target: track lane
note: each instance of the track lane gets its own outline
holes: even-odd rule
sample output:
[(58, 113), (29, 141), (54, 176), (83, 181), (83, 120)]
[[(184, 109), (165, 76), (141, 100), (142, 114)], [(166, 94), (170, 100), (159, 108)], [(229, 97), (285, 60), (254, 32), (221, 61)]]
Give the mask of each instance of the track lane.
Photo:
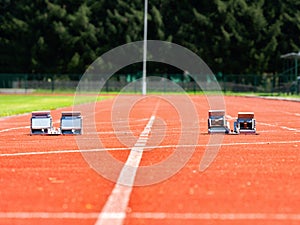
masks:
[[(189, 163), (175, 176), (160, 184), (137, 188), (133, 189), (128, 218), (125, 224), (246, 224), (259, 224), (297, 224), (295, 217), (289, 215), (298, 215), (299, 211), (300, 194), (298, 190), (300, 186), (299, 177), (300, 171), (298, 145), (300, 138), (299, 133), (288, 129), (283, 129), (278, 126), (271, 127), (258, 123), (258, 132), (263, 131), (260, 135), (242, 135), (226, 136), (221, 149), (216, 159), (208, 169), (202, 173), (197, 169), (204, 150), (204, 146), (199, 146)], [(227, 113), (234, 116), (240, 111), (254, 111), (257, 121), (272, 123), (294, 121), (293, 126), (300, 128), (300, 121), (296, 119), (293, 113), (300, 109), (298, 103), (292, 103), (288, 108), (289, 102), (279, 106), (277, 101), (270, 101), (232, 97), (227, 97)], [(201, 106), (199, 115), (204, 114), (203, 109), (207, 109), (201, 98), (195, 98), (196, 104)], [(180, 217), (176, 217), (177, 213), (181, 215), (189, 214), (202, 215), (207, 215), (207, 218)], [(148, 217), (136, 219), (129, 216), (135, 212), (148, 215)], [(201, 135), (198, 142), (202, 144), (207, 143), (207, 135)], [(201, 131), (205, 132), (207, 122), (200, 120)], [(273, 217), (282, 215), (286, 215), (279, 221)], [(293, 117), (286, 117), (286, 112), (290, 112)], [(282, 111), (283, 106), (291, 111)], [(238, 216), (244, 214), (244, 219)], [(216, 215), (214, 219), (209, 215)], [(290, 142), (285, 144), (279, 142)], [(259, 216), (261, 212), (264, 216)]]
[[(285, 126), (293, 128), (299, 128), (299, 118), (296, 114), (299, 110), (299, 102), (289, 107), (287, 102), (282, 105), (275, 101), (270, 102), (266, 100), (260, 101), (243, 98), (230, 97), (226, 98), (227, 106), (227, 112), (234, 117), (238, 111), (254, 111), (257, 121), (275, 125), (269, 126), (258, 123), (258, 132), (263, 131), (258, 135), (252, 135), (226, 136), (220, 152), (216, 159), (208, 170), (202, 173), (198, 171), (199, 163), (209, 136), (205, 134), (206, 126), (207, 107), (203, 98), (196, 97), (195, 101), (199, 108), (201, 135), (195, 153), (186, 166), (173, 177), (162, 183), (145, 187), (137, 187), (133, 189), (126, 215), (125, 224), (244, 224), (298, 224), (297, 218), (299, 206), (300, 177), (298, 145), (299, 133), (279, 127), (292, 120), (294, 122)], [(29, 212), (62, 213), (67, 212), (84, 213), (88, 216), (100, 213), (115, 184), (104, 179), (88, 167), (86, 163), (78, 153), (69, 153), (65, 155), (14, 156), (10, 159), (0, 157), (1, 166), (0, 171), (0, 212)], [(2, 133), (9, 137), (9, 141), (2, 141), (0, 152), (11, 153), (21, 151), (31, 151), (45, 151), (44, 145), (53, 150), (59, 150), (59, 146), (66, 145), (63, 149), (76, 149), (76, 144), (71, 137), (65, 137), (60, 142), (58, 138), (41, 137), (39, 141), (35, 138), (28, 142), (27, 129), (20, 132), (11, 131)], [(142, 160), (142, 165), (147, 165), (164, 159), (172, 153), (172, 148), (177, 146), (175, 137), (179, 134), (175, 116), (173, 121), (170, 114), (164, 115), (162, 106), (160, 118), (165, 119), (170, 126), (164, 129), (162, 121), (154, 123), (153, 129), (159, 131), (166, 139), (159, 141), (161, 149), (152, 149)], [(46, 219), (32, 218), (25, 219), (17, 218), (0, 218), (0, 224), (46, 224), (50, 223), (65, 224), (94, 224), (97, 218), (50, 218)], [(110, 120), (109, 111), (100, 113), (97, 117), (99, 122), (99, 135), (105, 138), (105, 146), (110, 147), (125, 147), (115, 137), (107, 132), (111, 132), (112, 128), (105, 120)], [(128, 154), (121, 150), (110, 153), (116, 158), (125, 161)], [(133, 113), (130, 122), (132, 126), (140, 116)], [(143, 126), (133, 126), (133, 131), (137, 134), (141, 131)], [(22, 145), (18, 144), (17, 138), (24, 138)], [(162, 147), (169, 146), (169, 150)], [(247, 106), (243, 104), (247, 100)], [(285, 111), (281, 113), (283, 107)]]

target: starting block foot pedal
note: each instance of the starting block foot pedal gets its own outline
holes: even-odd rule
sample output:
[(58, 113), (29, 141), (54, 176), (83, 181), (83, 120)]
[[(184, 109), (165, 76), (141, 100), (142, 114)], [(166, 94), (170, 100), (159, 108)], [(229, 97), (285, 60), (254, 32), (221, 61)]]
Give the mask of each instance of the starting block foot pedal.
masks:
[(223, 133), (228, 134), (230, 131), (230, 127), (229, 122), (226, 121), (225, 115), (225, 111), (223, 110), (209, 110), (208, 115), (209, 116), (208, 121), (208, 133), (211, 134)]
[(238, 134), (256, 134), (256, 121), (254, 118), (254, 113), (252, 112), (240, 112), (239, 111), (237, 120), (234, 123), (234, 132)]
[(60, 120), (61, 124), (60, 128), (61, 134), (68, 135), (66, 134), (77, 135), (81, 135), (82, 133), (82, 117), (80, 112), (70, 111), (66, 111), (68, 112), (62, 112), (61, 118)]
[(43, 134), (47, 135), (53, 128), (52, 123), (52, 118), (50, 114), (50, 111), (34, 111), (33, 113), (32, 111), (31, 124), (31, 135), (39, 134)]

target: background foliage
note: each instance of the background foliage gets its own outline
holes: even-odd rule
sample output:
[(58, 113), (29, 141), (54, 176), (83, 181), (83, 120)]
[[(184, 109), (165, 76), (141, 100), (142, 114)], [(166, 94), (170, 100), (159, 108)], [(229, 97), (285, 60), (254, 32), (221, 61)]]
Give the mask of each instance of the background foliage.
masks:
[[(143, 18), (144, 0), (113, 0), (109, 1), (101, 0), (1, 0), (0, 15), (0, 73), (83, 73), (87, 67), (99, 56), (113, 48), (126, 43), (143, 39)], [(182, 0), (178, 1), (164, 0), (149, 0), (149, 10), (148, 39), (170, 41), (188, 48), (200, 56), (210, 67), (215, 72), (239, 74), (244, 73), (277, 73), (280, 69), (280, 55), (288, 52), (299, 51), (300, 43), (300, 1), (296, 0), (285, 1), (281, 0), (255, 0)], [(150, 66), (150, 70), (157, 72), (163, 70), (163, 66)]]

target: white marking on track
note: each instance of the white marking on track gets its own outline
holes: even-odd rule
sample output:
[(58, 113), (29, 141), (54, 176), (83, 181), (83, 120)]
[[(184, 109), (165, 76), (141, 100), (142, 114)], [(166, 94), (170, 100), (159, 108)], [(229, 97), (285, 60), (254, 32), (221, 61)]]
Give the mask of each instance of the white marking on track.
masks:
[[(153, 123), (155, 119), (155, 116), (151, 116), (148, 123), (141, 134), (135, 145), (131, 150), (127, 160), (125, 164), (120, 173), (119, 177), (115, 186), (112, 192), (97, 219), (95, 225), (112, 225), (110, 224), (118, 225), (122, 225), (124, 220), (126, 217), (126, 209), (129, 201), (138, 167), (140, 163), (143, 153), (144, 148), (147, 142), (140, 142), (140, 140), (148, 139)], [(118, 216), (111, 217), (110, 215), (114, 215), (117, 214)]]
[[(143, 219), (162, 220), (166, 219), (181, 220), (227, 220), (231, 221), (236, 220), (265, 220), (288, 221), (288, 220), (299, 221), (300, 219), (300, 213), (212, 213), (176, 213), (154, 212), (134, 212), (126, 214), (127, 213), (102, 213), (100, 214), (103, 218), (112, 219), (121, 219), (125, 217), (136, 219)], [(0, 219), (94, 219), (99, 217), (99, 213), (91, 212), (92, 213), (76, 212), (0, 212)]]
[(300, 130), (295, 128), (285, 127), (287, 126), (282, 126), (274, 124), (265, 123), (261, 122), (257, 123), (259, 124), (271, 127), (278, 127), (282, 129), (291, 131), (300, 132)]
[(229, 115), (227, 115), (224, 117), (228, 120), (235, 120), (236, 118), (237, 117), (233, 117)]
[(20, 127), (9, 128), (1, 130), (0, 129), (0, 133), (8, 132), (13, 130), (26, 129), (31, 127), (29, 126), (24, 126)]
[[(0, 154), (0, 157), (19, 156), (23, 156), (38, 155), (42, 155), (59, 154), (65, 154), (76, 153), (93, 152), (106, 151), (110, 149), (91, 149), (89, 150), (61, 150), (49, 151), (31, 152), (26, 152), (8, 153), (4, 153)], [(112, 150), (130, 150), (127, 148), (112, 148)]]
[[(119, 148), (107, 148), (97, 149), (75, 150), (60, 150), (52, 151), (30, 152), (24, 152), (8, 153), (4, 153), (0, 154), (0, 157), (4, 157), (25, 156), (40, 155), (61, 154), (81, 153), (90, 152), (112, 151), (126, 151), (134, 149), (132, 148), (125, 147), (121, 147)], [(141, 146), (141, 142), (137, 142), (135, 146), (135, 150), (139, 150), (164, 149), (168, 148), (189, 147), (199, 147), (214, 146), (218, 146), (216, 145), (207, 145), (203, 144), (193, 145), (172, 145), (150, 146)], [(280, 144), (293, 144), (300, 143), (300, 140), (294, 140), (292, 141), (284, 141), (262, 142), (251, 142), (229, 143), (224, 143), (220, 145), (223, 146), (229, 146), (248, 145), (271, 145), (271, 144), (275, 145)], [(247, 149), (247, 151), (253, 151), (257, 149), (253, 149), (251, 150)]]
[(196, 220), (300, 220), (300, 214), (289, 214), (279, 213), (275, 214), (269, 213), (140, 213), (136, 212), (138, 213), (132, 213), (130, 217), (142, 219), (168, 219), (185, 220), (189, 219)]
[[(1, 130), (0, 129), (0, 133), (9, 132), (10, 131), (24, 129), (28, 129), (31, 127), (29, 126), (22, 126), (20, 127), (14, 127)], [(60, 123), (60, 120), (56, 120), (58, 121), (54, 121), (53, 124), (57, 124)]]

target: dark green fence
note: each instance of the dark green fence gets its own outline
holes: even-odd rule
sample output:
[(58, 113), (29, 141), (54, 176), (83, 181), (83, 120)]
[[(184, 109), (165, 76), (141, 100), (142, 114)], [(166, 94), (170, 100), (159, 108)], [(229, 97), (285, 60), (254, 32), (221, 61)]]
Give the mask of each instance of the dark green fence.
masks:
[[(299, 94), (300, 86), (300, 81), (299, 77), (295, 81), (295, 77), (282, 74), (265, 74), (261, 75), (253, 74), (217, 74), (216, 77), (221, 88), (225, 92), (242, 92), (265, 93), (276, 93)], [(75, 91), (82, 75), (76, 74), (0, 74), (0, 91), (4, 89), (25, 92), (32, 92), (38, 90), (46, 90), (54, 92), (59, 91)], [(148, 77), (153, 76), (157, 78), (151, 81), (153, 87), (157, 86), (157, 91), (167, 92), (172, 90), (166, 81), (171, 81), (175, 84), (180, 86), (184, 91), (195, 92), (201, 91), (201, 88), (195, 83), (191, 77), (183, 74), (147, 74)], [(107, 81), (103, 81), (103, 85), (102, 92), (118, 92), (120, 91), (130, 84), (130, 91), (136, 92), (140, 92), (141, 88), (139, 82), (141, 77), (141, 73), (134, 74), (116, 74)], [(98, 86), (93, 82), (87, 85), (92, 91)], [(209, 85), (209, 81), (203, 81), (205, 82)]]

